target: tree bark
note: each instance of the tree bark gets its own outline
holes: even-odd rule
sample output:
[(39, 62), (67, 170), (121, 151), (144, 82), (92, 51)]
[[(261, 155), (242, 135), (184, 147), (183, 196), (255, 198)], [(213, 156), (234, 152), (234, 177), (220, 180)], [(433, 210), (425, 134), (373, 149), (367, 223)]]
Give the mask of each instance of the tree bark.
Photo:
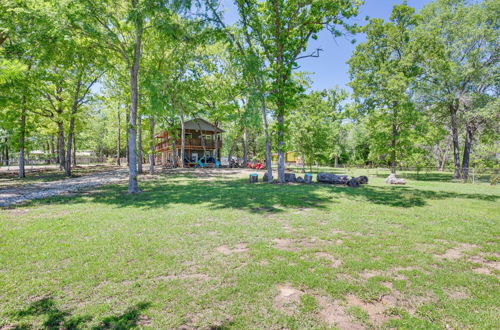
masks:
[(180, 111), (181, 129), (181, 163), (180, 167), (183, 168), (184, 168), (185, 150), (185, 134), (184, 115), (183, 110)]
[(278, 182), (281, 183), (285, 183), (285, 163), (284, 140), (284, 116), (283, 111), (279, 106), (279, 110), (277, 118), (278, 128), (278, 136), (277, 134), (278, 142)]
[(150, 166), (149, 171), (152, 176), (155, 172), (155, 132), (154, 134), (155, 128), (155, 120), (153, 116), (150, 116), (150, 145), (149, 164)]
[(398, 113), (397, 108), (397, 104), (393, 104), (393, 118), (391, 136), (391, 172), (392, 174), (396, 174), (397, 161), (397, 155), (396, 151), (397, 145), (397, 138), (398, 134), (397, 123), (397, 119)]
[(69, 131), (68, 130), (67, 143), (66, 153), (65, 164), (65, 175), (67, 176), (71, 176), (71, 164), (72, 146), (74, 130), (74, 126), (75, 120), (74, 115), (72, 110), (72, 116), (70, 120)]
[(242, 138), (243, 146), (243, 167), (246, 168), (247, 168), (248, 160), (248, 141), (247, 130), (245, 126), (243, 129), (243, 140)]
[(301, 153), (302, 167), (302, 173), (305, 173), (305, 156), (304, 152)]
[(473, 138), (474, 132), (474, 128), (472, 124), (468, 124), (467, 126), (466, 124), (466, 135), (465, 139), (463, 156), (462, 165), (462, 179), (467, 180), (469, 172), (470, 160), (470, 155)]
[(9, 142), (8, 137), (5, 137), (4, 140), (4, 155), (3, 164), (7, 166), (9, 165), (9, 148), (8, 144)]
[(142, 119), (140, 113), (138, 116), (138, 153), (137, 151), (138, 157), (138, 173), (141, 174), (143, 173), (143, 163), (142, 159), (143, 155), (142, 150)]
[[(128, 146), (129, 148), (128, 152), (129, 158), (129, 175), (128, 192), (131, 194), (140, 192), (138, 185), (136, 158), (136, 124), (138, 104), (138, 77), (140, 65), (142, 36), (143, 30), (143, 23), (141, 15), (137, 14), (139, 17), (135, 17), (135, 41), (133, 59), (133, 63), (130, 69), (130, 84), (131, 94), (130, 117), (128, 132), (129, 132)], [(132, 0), (133, 9), (137, 9), (138, 5), (137, 0)]]
[(231, 168), (231, 161), (233, 156), (232, 156), (236, 143), (236, 139), (234, 139), (229, 151), (228, 156), (228, 164)]
[(19, 170), (18, 177), (21, 178), (25, 178), (25, 146), (26, 124), (26, 98), (27, 97), (23, 96), (23, 102), (21, 111), (20, 126), (19, 150)]
[(57, 159), (54, 159), (55, 158), (54, 156), (56, 153), (56, 149), (54, 143), (54, 137), (52, 134), (50, 137), (50, 149), (51, 161), (55, 161), (54, 160), (57, 162)]
[(65, 145), (64, 138), (64, 129), (63, 122), (60, 120), (57, 121), (58, 133), (57, 143), (58, 147), (58, 152), (59, 166), (60, 170), (64, 170), (66, 161), (65, 160), (65, 150), (64, 143)]
[(454, 157), (454, 173), (453, 177), (456, 179), (461, 179), (460, 166), (459, 143), (458, 130), (458, 121), (457, 114), (458, 110), (456, 105), (450, 105), (449, 109), (450, 111), (451, 120), (452, 138)]
[(261, 111), (263, 119), (264, 129), (265, 138), (266, 144), (266, 166), (268, 178), (268, 183), (273, 183), (272, 166), (271, 143), (268, 124), (266, 106), (264, 97), (261, 93)]
[(119, 166), (121, 166), (120, 154), (121, 150), (121, 112), (119, 108), (117, 112), (118, 123), (117, 142), (117, 151), (116, 164)]
[(72, 163), (73, 167), (75, 167), (77, 166), (76, 153), (76, 134), (74, 131), (73, 138), (73, 150)]
[(450, 144), (448, 140), (446, 147), (446, 148), (442, 157), (441, 163), (439, 169), (440, 172), (444, 171), (444, 170), (448, 156), (448, 155), (450, 148)]
[(81, 85), (81, 81), (78, 81), (77, 84), (71, 110), (70, 119), (70, 123), (68, 132), (67, 143), (66, 155), (65, 164), (65, 176), (71, 176), (71, 164), (72, 150), (72, 146), (74, 135), (74, 129), (76, 117), (76, 114), (78, 110), (78, 105)]
[(126, 114), (126, 127), (127, 125), (126, 134), (126, 158), (127, 166), (128, 166), (130, 162), (129, 153), (130, 147), (128, 142), (130, 138), (130, 134), (129, 130), (128, 125), (130, 121), (130, 115), (128, 111)]
[(178, 167), (178, 158), (177, 145), (176, 141), (177, 137), (174, 137), (174, 139), (172, 145), (172, 155), (173, 167), (176, 168)]

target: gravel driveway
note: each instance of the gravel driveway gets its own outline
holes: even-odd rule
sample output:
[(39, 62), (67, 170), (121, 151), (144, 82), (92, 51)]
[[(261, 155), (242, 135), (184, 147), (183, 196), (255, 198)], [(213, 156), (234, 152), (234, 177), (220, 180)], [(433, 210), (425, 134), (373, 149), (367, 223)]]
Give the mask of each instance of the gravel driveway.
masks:
[(0, 207), (3, 207), (30, 200), (44, 198), (65, 193), (107, 184), (115, 183), (126, 180), (128, 176), (128, 169), (119, 169), (117, 170), (96, 173), (74, 178), (70, 178), (56, 181), (41, 183), (31, 184), (20, 187), (0, 189)]

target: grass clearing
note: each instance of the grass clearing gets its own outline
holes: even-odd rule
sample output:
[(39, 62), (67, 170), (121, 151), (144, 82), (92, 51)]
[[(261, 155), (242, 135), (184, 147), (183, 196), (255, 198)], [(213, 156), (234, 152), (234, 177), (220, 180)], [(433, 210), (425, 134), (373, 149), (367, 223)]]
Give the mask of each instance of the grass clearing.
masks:
[(322, 185), (289, 185), (247, 184), (247, 171), (210, 170), (206, 171), (171, 171), (142, 183), (140, 195), (128, 195), (123, 185), (104, 186), (90, 192), (55, 197), (0, 211), (0, 327), (126, 328), (133, 327), (172, 328), (352, 328), (388, 327), (409, 328), (494, 328), (498, 326), (500, 263), (500, 213), (498, 188), (484, 184), (470, 185), (446, 182), (409, 180), (406, 186), (390, 186), (383, 183), (383, 178), (373, 174), (367, 187), (351, 188)]

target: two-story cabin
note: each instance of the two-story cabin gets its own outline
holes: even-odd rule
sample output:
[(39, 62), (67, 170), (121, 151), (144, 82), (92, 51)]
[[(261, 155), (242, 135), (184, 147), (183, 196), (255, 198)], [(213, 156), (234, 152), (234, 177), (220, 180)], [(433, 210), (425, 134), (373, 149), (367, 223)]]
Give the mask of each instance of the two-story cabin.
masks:
[[(221, 137), (223, 130), (203, 119), (198, 118), (184, 122), (185, 132), (185, 155), (184, 164), (187, 166), (195, 166), (200, 159), (205, 163), (212, 164), (220, 160), (220, 150), (222, 146)], [(162, 132), (155, 136), (159, 141), (156, 146), (157, 158), (157, 163), (162, 165), (173, 164), (175, 153), (178, 165), (179, 167), (181, 163), (181, 138), (169, 137), (168, 132)], [(181, 137), (181, 129), (179, 128), (176, 136)]]

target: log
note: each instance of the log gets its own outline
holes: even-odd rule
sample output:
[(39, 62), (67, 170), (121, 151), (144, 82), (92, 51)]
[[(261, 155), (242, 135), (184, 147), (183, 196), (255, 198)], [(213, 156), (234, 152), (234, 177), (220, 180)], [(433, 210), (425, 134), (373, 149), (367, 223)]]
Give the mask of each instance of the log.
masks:
[(359, 176), (358, 179), (360, 184), (368, 184), (368, 177), (366, 176)]
[(353, 178), (355, 177), (351, 178), (347, 183), (347, 186), (352, 187), (358, 187), (360, 186), (360, 182), (359, 178)]
[(285, 182), (292, 182), (290, 183), (296, 182), (296, 180), (295, 173), (285, 173)]
[(318, 173), (317, 178), (318, 182), (334, 184), (346, 184), (349, 180), (348, 176), (344, 175), (338, 175), (330, 173)]
[(250, 174), (249, 177), (249, 183), (254, 183), (258, 182), (258, 174)]

